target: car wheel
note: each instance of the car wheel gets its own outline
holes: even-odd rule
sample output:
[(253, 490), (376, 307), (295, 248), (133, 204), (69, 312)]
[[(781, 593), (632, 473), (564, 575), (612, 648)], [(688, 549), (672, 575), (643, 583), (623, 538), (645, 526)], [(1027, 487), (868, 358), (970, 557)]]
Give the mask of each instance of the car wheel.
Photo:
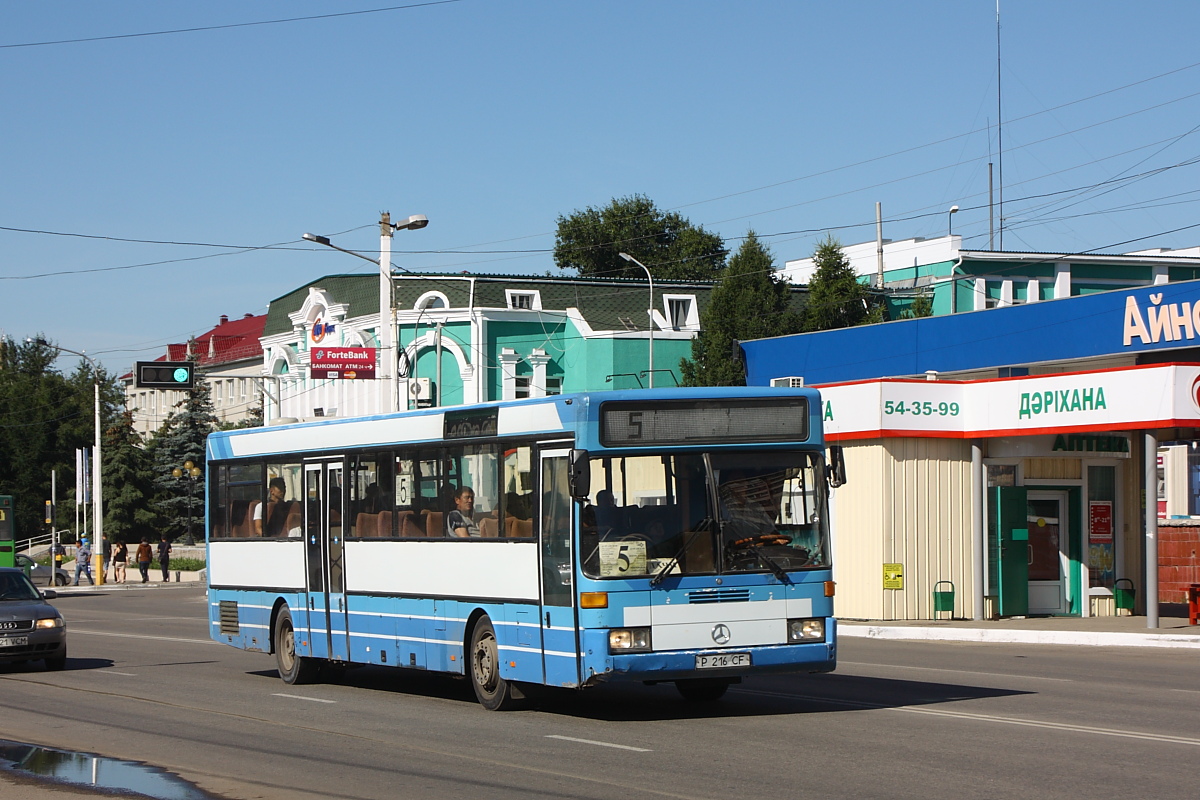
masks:
[(523, 706), (524, 694), (500, 675), (501, 668), (494, 628), (490, 620), (486, 615), (479, 619), (472, 633), (469, 655), (469, 676), (478, 701), (485, 709), (495, 711), (516, 709)]
[(310, 683), (315, 679), (319, 666), (315, 659), (296, 655), (295, 647), (295, 633), (289, 609), (283, 608), (276, 621), (275, 638), (275, 652), (278, 672), (282, 680), (289, 685)]
[(62, 575), (55, 575), (55, 585), (60, 586), (66, 586), (68, 582), (67, 578)]
[(67, 655), (65, 645), (58, 655), (44, 659), (44, 663), (47, 670), (52, 671), (62, 671), (65, 667)]

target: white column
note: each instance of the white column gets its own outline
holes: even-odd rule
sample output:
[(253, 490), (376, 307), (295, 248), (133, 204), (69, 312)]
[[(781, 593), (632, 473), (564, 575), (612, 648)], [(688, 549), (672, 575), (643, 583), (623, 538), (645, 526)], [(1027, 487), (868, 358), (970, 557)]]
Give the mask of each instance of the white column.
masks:
[(502, 348), (498, 358), (501, 374), (502, 391), (501, 399), (506, 400), (515, 399), (516, 379), (516, 370), (521, 358), (513, 348)]
[(547, 365), (550, 359), (543, 349), (535, 349), (527, 359), (533, 370), (533, 377), (530, 394), (531, 397), (546, 397), (546, 381)]

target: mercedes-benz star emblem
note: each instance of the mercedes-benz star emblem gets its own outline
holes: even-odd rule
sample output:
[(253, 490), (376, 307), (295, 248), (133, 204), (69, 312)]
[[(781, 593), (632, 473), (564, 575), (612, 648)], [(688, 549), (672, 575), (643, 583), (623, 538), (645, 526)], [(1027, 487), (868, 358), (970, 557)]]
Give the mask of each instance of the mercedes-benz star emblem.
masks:
[(731, 632), (727, 625), (723, 624), (718, 624), (712, 628), (712, 638), (715, 643), (721, 645), (728, 643), (731, 638)]

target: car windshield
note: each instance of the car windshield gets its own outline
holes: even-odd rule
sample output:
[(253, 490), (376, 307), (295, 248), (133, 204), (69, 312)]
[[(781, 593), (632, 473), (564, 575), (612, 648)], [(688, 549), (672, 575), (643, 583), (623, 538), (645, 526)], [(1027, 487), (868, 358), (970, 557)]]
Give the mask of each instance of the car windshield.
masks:
[(2, 572), (0, 576), (0, 601), (27, 601), (40, 599), (40, 594), (30, 581), (22, 574), (18, 572)]
[(670, 575), (784, 571), (829, 566), (829, 551), (823, 459), (817, 454), (806, 452), (725, 452), (623, 457), (595, 457), (590, 464), (592, 490), (582, 509), (581, 545), (584, 573), (593, 578), (665, 577)]

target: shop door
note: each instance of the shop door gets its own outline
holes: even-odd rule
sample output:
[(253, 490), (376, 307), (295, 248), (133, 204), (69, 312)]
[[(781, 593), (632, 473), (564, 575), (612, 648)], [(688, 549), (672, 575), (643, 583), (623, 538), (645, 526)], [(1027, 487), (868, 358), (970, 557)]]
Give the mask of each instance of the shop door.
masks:
[(1026, 518), (1028, 513), (1026, 488), (1020, 487), (996, 487), (992, 490), (991, 505), (994, 530), (993, 539), (994, 545), (993, 556), (996, 566), (996, 584), (993, 588), (998, 598), (998, 612), (1000, 616), (1025, 616), (1028, 612), (1028, 532)]
[(541, 615), (544, 679), (547, 685), (573, 687), (579, 685), (579, 665), (577, 627), (574, 603), (574, 565), (572, 542), (574, 502), (568, 488), (568, 464), (569, 450), (541, 450), (539, 476), (539, 549), (541, 561)]
[(308, 598), (311, 642), (314, 656), (349, 661), (349, 635), (343, 566), (344, 550), (342, 530), (343, 509), (342, 462), (306, 463), (305, 468), (305, 531), (308, 577)]
[(1028, 496), (1028, 585), (1030, 614), (1061, 614), (1067, 612), (1066, 593), (1068, 558), (1067, 494), (1063, 492), (1039, 492), (1029, 491)]

